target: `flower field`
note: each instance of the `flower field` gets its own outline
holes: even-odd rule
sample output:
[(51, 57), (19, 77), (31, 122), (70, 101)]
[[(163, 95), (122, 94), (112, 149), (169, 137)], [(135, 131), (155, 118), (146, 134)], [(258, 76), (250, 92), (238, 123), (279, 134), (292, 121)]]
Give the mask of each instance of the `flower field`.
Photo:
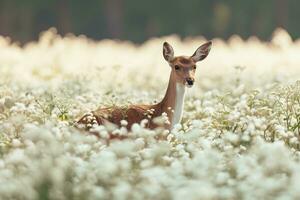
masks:
[(201, 37), (181, 39), (174, 35), (161, 38), (153, 38), (139, 45), (130, 42), (109, 40), (93, 41), (83, 36), (76, 37), (71, 35), (62, 38), (52, 29), (41, 34), (39, 41), (26, 44), (22, 47), (10, 42), (9, 38), (0, 37), (0, 199), (30, 200), (35, 199), (47, 200), (114, 199), (256, 199), (300, 199), (300, 80), (300, 45), (300, 40), (292, 41), (288, 33), (280, 29), (276, 30), (270, 42), (263, 42), (254, 37), (244, 40), (237, 36), (233, 36), (227, 41), (215, 38), (208, 58), (198, 64), (195, 86), (187, 91), (182, 122), (174, 128), (165, 140), (158, 140), (154, 137), (167, 132), (161, 129), (148, 130), (141, 124), (135, 124), (130, 132), (123, 127), (107, 127), (97, 127), (100, 132), (112, 131), (116, 134), (128, 134), (129, 138), (125, 140), (108, 142), (74, 128), (74, 121), (85, 113), (101, 106), (159, 102), (165, 93), (170, 72), (170, 68), (162, 55), (162, 43), (167, 40), (174, 48), (175, 55), (190, 55), (207, 40)]

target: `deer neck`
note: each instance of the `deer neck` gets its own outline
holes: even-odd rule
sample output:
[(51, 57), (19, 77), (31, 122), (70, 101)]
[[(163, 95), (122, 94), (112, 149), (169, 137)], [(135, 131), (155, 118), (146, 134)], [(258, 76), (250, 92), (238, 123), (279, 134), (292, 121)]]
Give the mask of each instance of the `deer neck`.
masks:
[(165, 95), (163, 99), (160, 104), (161, 104), (162, 112), (164, 112), (168, 115), (170, 123), (171, 123), (169, 129), (173, 128), (175, 124), (180, 123), (182, 116), (184, 101), (185, 91), (185, 87), (183, 84), (176, 82), (174, 74), (171, 71), (171, 73), (167, 90)]

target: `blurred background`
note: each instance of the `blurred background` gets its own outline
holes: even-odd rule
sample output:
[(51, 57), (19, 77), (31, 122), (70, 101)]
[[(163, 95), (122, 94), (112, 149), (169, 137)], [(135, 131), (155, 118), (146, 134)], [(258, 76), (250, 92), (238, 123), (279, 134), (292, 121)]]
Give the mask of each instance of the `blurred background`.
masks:
[(190, 0), (186, 1), (178, 0), (93, 0), (86, 1), (78, 0), (0, 0), (0, 35), (9, 36), (13, 41), (17, 41), (23, 43), (29, 41), (38, 39), (39, 33), (53, 27), (57, 28), (59, 34), (64, 35), (70, 33), (77, 35), (83, 34), (91, 38), (96, 39), (111, 38), (125, 40), (129, 40), (139, 43), (149, 38), (173, 34), (177, 34), (183, 37), (203, 35), (207, 38), (220, 37), (226, 39), (235, 33), (245, 39), (251, 35), (255, 35), (263, 40), (269, 40), (274, 30), (278, 27), (282, 27), (288, 31), (293, 39), (299, 38), (300, 32), (300, 28), (299, 24), (300, 14), (299, 10), (300, 6), (300, 1), (294, 0), (199, 0)]

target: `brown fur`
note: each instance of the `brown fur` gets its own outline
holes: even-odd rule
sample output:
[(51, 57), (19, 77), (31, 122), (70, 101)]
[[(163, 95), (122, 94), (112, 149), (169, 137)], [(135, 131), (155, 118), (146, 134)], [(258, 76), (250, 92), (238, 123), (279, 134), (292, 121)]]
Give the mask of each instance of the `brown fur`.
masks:
[[(140, 123), (144, 119), (148, 120), (146, 127), (152, 129), (153, 129), (159, 126), (153, 122), (153, 119), (160, 116), (165, 112), (171, 122), (173, 115), (172, 109), (173, 109), (175, 105), (176, 85), (176, 77), (174, 72), (171, 72), (169, 84), (165, 96), (161, 102), (157, 104), (151, 105), (131, 105), (127, 107), (114, 107), (100, 108), (96, 110), (91, 112), (90, 114), (86, 114), (77, 121), (77, 125), (85, 125), (85, 129), (88, 130), (91, 128), (86, 125), (91, 124), (103, 125), (107, 122), (113, 123), (118, 126), (121, 126), (121, 120), (126, 120), (128, 123), (126, 128), (129, 130), (134, 123)], [(170, 130), (170, 124), (166, 123), (163, 127)]]
[[(164, 45), (163, 52), (165, 60), (167, 60), (172, 69), (170, 75), (168, 87), (165, 95), (162, 101), (157, 104), (151, 105), (131, 105), (127, 107), (114, 107), (100, 108), (87, 114), (80, 118), (77, 122), (78, 125), (84, 125), (87, 131), (89, 130), (92, 124), (102, 125), (108, 122), (121, 126), (121, 121), (124, 120), (128, 121), (127, 127), (128, 131), (134, 123), (139, 123), (143, 120), (147, 118), (148, 122), (145, 127), (153, 129), (159, 126), (153, 122), (153, 119), (162, 115), (162, 113), (166, 113), (170, 123), (173, 118), (173, 110), (175, 106), (176, 92), (176, 83), (181, 83), (185, 85), (187, 78), (194, 80), (196, 62), (200, 60), (195, 60), (195, 57), (191, 56), (192, 57), (182, 56), (174, 57), (173, 48), (169, 44), (165, 42)], [(200, 48), (200, 50), (210, 48), (212, 42), (208, 42), (197, 49), (197, 52)], [(171, 128), (171, 124), (169, 123), (164, 124), (164, 128), (169, 129)], [(178, 70), (175, 69), (175, 66), (179, 66)], [(111, 138), (115, 138), (117, 136), (111, 136)], [(207, 55), (210, 50), (207, 51)], [(196, 52), (193, 54), (196, 55)]]
[(183, 57), (179, 57), (174, 61), (176, 62), (180, 62), (178, 63), (184, 65), (184, 66), (188, 65), (192, 66), (190, 65), (195, 65), (196, 64), (193, 60), (188, 57), (185, 57), (181, 56)]

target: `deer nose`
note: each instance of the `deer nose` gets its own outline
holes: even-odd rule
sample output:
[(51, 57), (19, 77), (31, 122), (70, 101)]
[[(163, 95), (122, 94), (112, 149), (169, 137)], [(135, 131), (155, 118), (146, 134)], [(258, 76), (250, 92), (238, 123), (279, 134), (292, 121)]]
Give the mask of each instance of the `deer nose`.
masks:
[(194, 83), (194, 79), (190, 78), (186, 78), (186, 81), (189, 86), (192, 86)]

